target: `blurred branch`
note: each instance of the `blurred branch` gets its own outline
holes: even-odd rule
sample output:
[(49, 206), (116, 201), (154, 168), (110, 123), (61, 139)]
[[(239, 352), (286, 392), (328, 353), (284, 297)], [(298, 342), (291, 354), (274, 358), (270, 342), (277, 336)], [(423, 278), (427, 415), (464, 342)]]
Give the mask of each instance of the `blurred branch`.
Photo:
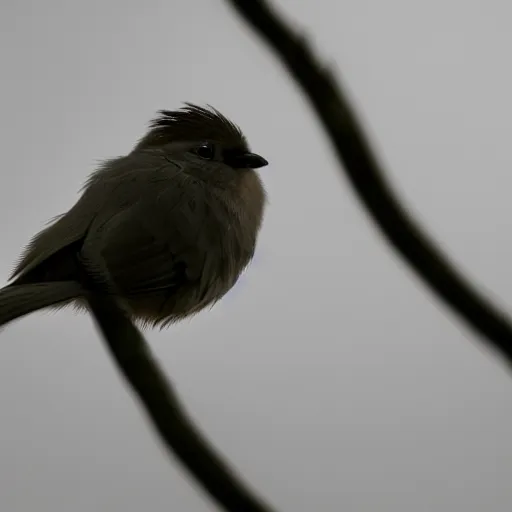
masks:
[(334, 148), (340, 163), (340, 170), (344, 171), (360, 200), (391, 245), (440, 299), (456, 313), (492, 347), (500, 352), (508, 361), (512, 363), (512, 325), (509, 319), (485, 299), (455, 267), (432, 240), (420, 229), (419, 225), (406, 211), (386, 180), (383, 170), (372, 149), (346, 93), (326, 66), (317, 61), (305, 38), (291, 28), (265, 0), (226, 0), (270, 47), (290, 75), (301, 88), (316, 113)]
[(151, 353), (140, 331), (131, 321), (128, 314), (117, 301), (109, 278), (101, 265), (90, 265), (82, 258), (82, 266), (87, 287), (98, 292), (89, 294), (87, 300), (96, 322), (121, 373), (140, 400), (167, 450), (175, 455), (214, 501), (225, 510), (231, 512), (271, 512), (272, 509), (252, 493), (202, 435), (187, 415), (171, 385)]

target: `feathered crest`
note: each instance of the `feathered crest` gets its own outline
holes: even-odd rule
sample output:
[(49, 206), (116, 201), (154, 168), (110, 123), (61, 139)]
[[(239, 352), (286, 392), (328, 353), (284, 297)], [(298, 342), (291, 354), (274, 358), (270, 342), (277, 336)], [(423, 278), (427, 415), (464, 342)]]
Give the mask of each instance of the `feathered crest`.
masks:
[(185, 103), (186, 106), (174, 111), (160, 110), (157, 117), (150, 122), (150, 131), (139, 143), (139, 147), (157, 146), (173, 141), (179, 141), (212, 140), (221, 142), (227, 146), (249, 148), (246, 139), (239, 127), (210, 105), (206, 108), (190, 103)]

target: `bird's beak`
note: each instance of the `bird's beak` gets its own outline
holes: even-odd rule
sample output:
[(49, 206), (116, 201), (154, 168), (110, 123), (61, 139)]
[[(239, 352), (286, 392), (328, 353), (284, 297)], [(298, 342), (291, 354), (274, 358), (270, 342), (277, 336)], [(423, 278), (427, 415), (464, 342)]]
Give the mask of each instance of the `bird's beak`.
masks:
[(261, 156), (254, 153), (247, 152), (243, 153), (229, 156), (226, 160), (227, 163), (234, 168), (244, 169), (245, 168), (255, 169), (263, 167), (268, 165), (268, 161)]

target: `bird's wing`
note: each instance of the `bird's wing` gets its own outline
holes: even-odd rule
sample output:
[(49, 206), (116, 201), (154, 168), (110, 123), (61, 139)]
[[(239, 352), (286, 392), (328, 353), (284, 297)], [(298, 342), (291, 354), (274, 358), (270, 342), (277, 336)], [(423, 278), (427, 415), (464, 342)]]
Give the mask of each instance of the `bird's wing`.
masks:
[(105, 244), (102, 254), (115, 283), (127, 295), (136, 295), (174, 288), (188, 281), (198, 279), (208, 257), (209, 237), (214, 236), (215, 231), (212, 221), (207, 214), (205, 202), (198, 199), (198, 194), (203, 193), (202, 185), (184, 175), (179, 178), (152, 184), (145, 189), (144, 194), (137, 203), (125, 211), (104, 228)]
[(181, 166), (164, 158), (160, 152), (144, 152), (109, 161), (91, 176), (82, 196), (68, 212), (53, 219), (48, 227), (39, 232), (30, 242), (11, 274), (10, 279), (26, 275), (47, 260), (72, 244), (83, 240), (97, 215), (107, 218), (136, 204), (148, 185), (181, 172)]
[(174, 245), (166, 238), (162, 238), (155, 225), (148, 219), (141, 218), (139, 208), (135, 208), (126, 211), (115, 226), (107, 226), (105, 245), (102, 255), (115, 283), (123, 293), (133, 296), (172, 287), (179, 286), (186, 278), (184, 262), (176, 243), (175, 233), (166, 233), (174, 238)]
[(26, 275), (47, 260), (48, 258), (83, 238), (93, 218), (93, 212), (84, 212), (87, 214), (82, 216), (75, 215), (63, 214), (53, 219), (50, 225), (35, 236), (30, 242), (26, 248), (11, 274), (10, 279), (21, 277)]

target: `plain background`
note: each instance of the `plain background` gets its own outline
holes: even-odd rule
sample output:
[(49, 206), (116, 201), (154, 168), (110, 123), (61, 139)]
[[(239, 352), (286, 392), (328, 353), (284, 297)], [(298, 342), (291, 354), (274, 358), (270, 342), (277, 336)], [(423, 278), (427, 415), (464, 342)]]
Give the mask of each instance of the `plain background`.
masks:
[[(438, 305), (385, 244), (339, 174), (331, 150), (301, 95), (269, 53), (221, 0), (49, 0), (45, 1), (3, 0), (0, 9), (0, 135), (2, 142), (0, 213), (2, 219), (1, 278), (6, 278), (23, 245), (47, 220), (71, 207), (86, 176), (101, 159), (127, 153), (158, 108), (178, 108), (182, 101), (213, 104), (242, 127), (254, 148), (272, 163), (261, 171), (270, 201), (256, 259), (235, 289), (215, 308), (164, 332), (148, 331), (148, 340), (196, 421), (244, 477), (282, 511), (428, 511), (505, 512), (512, 506), (512, 377), (499, 360), (476, 343), (473, 334)], [(283, 0), (278, 5), (303, 28), (326, 63), (341, 71), (392, 180), (411, 208), (453, 258), (499, 304), (512, 310), (511, 153), (509, 147), (512, 107), (510, 2), (495, 0), (345, 0), (340, 2)], [(66, 311), (35, 314), (7, 327), (0, 336), (0, 507), (2, 511), (208, 511), (212, 506), (161, 448), (136, 403), (115, 370), (89, 318)]]

